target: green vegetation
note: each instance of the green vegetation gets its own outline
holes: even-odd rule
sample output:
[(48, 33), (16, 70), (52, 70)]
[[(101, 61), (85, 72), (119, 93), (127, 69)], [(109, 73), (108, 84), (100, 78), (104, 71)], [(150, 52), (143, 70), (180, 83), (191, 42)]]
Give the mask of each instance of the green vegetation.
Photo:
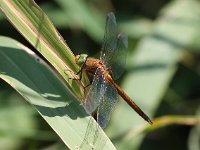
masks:
[[(1, 119), (0, 128), (1, 133), (0, 149), (66, 149), (66, 144), (69, 149), (114, 149), (155, 150), (160, 149), (165, 150), (200, 150), (199, 140), (200, 136), (200, 119), (199, 115), (200, 105), (200, 63), (199, 59), (200, 49), (200, 0), (175, 0), (171, 1), (155, 0), (151, 3), (147, 1), (118, 1), (76, 0), (39, 1), (38, 6), (30, 0), (0, 0), (0, 8), (2, 12), (0, 18), (0, 102), (0, 115)], [(109, 125), (105, 130), (105, 134), (98, 126), (95, 121), (83, 108), (81, 104), (84, 95), (83, 88), (88, 83), (86, 75), (83, 83), (70, 79), (79, 77), (74, 73), (79, 70), (74, 60), (74, 54), (86, 53), (92, 57), (98, 57), (103, 37), (106, 13), (114, 10), (120, 30), (129, 36), (129, 47), (125, 74), (117, 81), (130, 97), (150, 116), (154, 119), (154, 125), (150, 126), (145, 122), (125, 103), (120, 98)]]

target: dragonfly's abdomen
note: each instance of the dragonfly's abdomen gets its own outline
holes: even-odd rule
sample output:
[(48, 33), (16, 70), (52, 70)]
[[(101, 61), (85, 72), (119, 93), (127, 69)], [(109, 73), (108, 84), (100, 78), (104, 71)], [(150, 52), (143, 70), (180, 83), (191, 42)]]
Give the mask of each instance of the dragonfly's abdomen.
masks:
[(118, 93), (129, 105), (130, 106), (145, 120), (151, 124), (152, 124), (152, 122), (150, 118), (141, 110), (139, 106), (137, 106), (137, 105), (124, 91), (115, 83), (110, 75), (107, 75), (107, 80), (117, 89)]

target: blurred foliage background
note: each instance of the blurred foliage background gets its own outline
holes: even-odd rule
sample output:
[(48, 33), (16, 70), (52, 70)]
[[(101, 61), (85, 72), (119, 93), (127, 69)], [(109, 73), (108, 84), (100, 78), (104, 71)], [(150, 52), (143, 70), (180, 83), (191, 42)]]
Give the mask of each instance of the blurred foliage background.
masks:
[[(74, 54), (86, 53), (93, 57), (98, 57), (103, 37), (106, 14), (111, 11), (115, 12), (120, 31), (125, 32), (129, 38), (129, 45), (126, 69), (125, 73), (121, 79), (117, 81), (130, 96), (135, 99), (139, 106), (153, 118), (161, 117), (167, 115), (193, 116), (199, 116), (200, 108), (200, 19), (200, 0), (129, 0), (125, 1), (121, 0), (57, 0), (49, 1), (45, 0), (35, 1), (47, 14), (64, 38)], [(0, 139), (0, 149), (66, 149), (65, 145), (62, 143), (58, 137), (43, 120), (35, 110), (28, 104), (12, 89), (7, 85), (4, 81), (0, 80), (0, 116), (1, 120), (0, 127), (1, 134)], [(138, 124), (144, 124), (143, 120), (136, 115), (126, 104), (120, 101), (114, 113), (110, 125), (105, 131), (118, 149), (158, 150), (162, 148), (164, 150), (200, 150), (200, 125), (189, 126), (187, 120), (183, 121), (182, 125), (172, 124), (156, 128), (143, 135), (137, 134), (129, 135)], [(0, 34), (14, 38), (34, 50), (34, 49), (12, 26), (3, 16), (0, 16)]]

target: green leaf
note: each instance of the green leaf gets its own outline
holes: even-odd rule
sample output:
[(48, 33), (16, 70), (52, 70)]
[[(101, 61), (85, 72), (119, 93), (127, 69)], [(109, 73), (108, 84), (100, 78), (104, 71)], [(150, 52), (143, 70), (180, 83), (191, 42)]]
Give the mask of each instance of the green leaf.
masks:
[(54, 67), (63, 77), (66, 81), (72, 88), (73, 92), (83, 100), (83, 89), (80, 89), (80, 84), (75, 80), (69, 80), (69, 78), (77, 78), (74, 72), (78, 72), (78, 67), (75, 62), (75, 59), (73, 54), (65, 42), (63, 38), (62, 38), (46, 15), (33, 0), (19, 0), (15, 1), (11, 0), (0, 0), (0, 8), (4, 14), (7, 18), (20, 33), (42, 54)]
[(133, 19), (120, 24), (120, 26), (123, 32), (125, 32), (128, 36), (129, 38), (133, 38), (138, 39), (145, 36), (146, 35), (150, 34), (152, 31), (152, 29), (153, 25), (151, 21), (145, 18), (135, 18)]
[(200, 21), (199, 17), (200, 13), (199, 5), (200, 5), (199, 1), (195, 0), (190, 1), (186, 0), (178, 0), (170, 3), (164, 8), (161, 12), (162, 15), (158, 21), (158, 24), (155, 29), (155, 33), (154, 34), (170, 42), (174, 42), (177, 46), (184, 47), (189, 47), (191, 51), (192, 50), (199, 53), (200, 45), (200, 31), (199, 27), (200, 25)]
[(0, 78), (4, 80), (9, 84), (16, 90), (30, 103), (35, 107), (40, 114), (60, 137), (67, 146), (71, 149), (81, 148), (82, 149), (92, 149), (92, 147), (99, 149), (115, 149), (114, 147), (103, 131), (98, 125), (93, 118), (89, 115), (87, 113), (79, 102), (69, 89), (63, 82), (62, 80), (58, 78), (55, 72), (51, 70), (49, 66), (42, 60), (38, 57), (30, 50), (26, 47), (19, 43), (11, 39), (4, 37), (0, 37)]
[[(94, 40), (99, 41), (97, 42), (101, 41), (104, 33), (104, 29), (105, 23), (104, 25), (105, 20), (105, 16), (96, 11), (93, 5), (89, 4), (88, 3), (87, 1), (77, 0), (76, 1), (72, 0), (64, 0), (66, 1), (61, 0), (57, 0), (56, 2), (59, 7), (59, 9), (54, 8), (56, 9), (47, 10), (46, 12), (50, 18), (54, 21), (55, 25), (59, 27), (63, 26), (65, 27), (70, 26), (73, 28), (85, 30), (86, 33)], [(45, 11), (46, 9), (44, 8), (50, 7), (41, 5), (42, 9), (43, 7)], [(50, 5), (48, 2), (46, 5)]]

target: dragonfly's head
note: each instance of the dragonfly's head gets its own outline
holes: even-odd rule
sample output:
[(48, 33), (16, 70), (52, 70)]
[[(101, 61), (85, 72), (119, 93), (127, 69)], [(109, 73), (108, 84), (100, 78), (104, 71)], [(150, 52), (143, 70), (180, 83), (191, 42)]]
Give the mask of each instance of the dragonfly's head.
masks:
[(78, 66), (79, 65), (81, 67), (82, 67), (87, 59), (88, 55), (86, 54), (79, 54), (81, 55), (76, 55), (75, 58), (75, 60)]

